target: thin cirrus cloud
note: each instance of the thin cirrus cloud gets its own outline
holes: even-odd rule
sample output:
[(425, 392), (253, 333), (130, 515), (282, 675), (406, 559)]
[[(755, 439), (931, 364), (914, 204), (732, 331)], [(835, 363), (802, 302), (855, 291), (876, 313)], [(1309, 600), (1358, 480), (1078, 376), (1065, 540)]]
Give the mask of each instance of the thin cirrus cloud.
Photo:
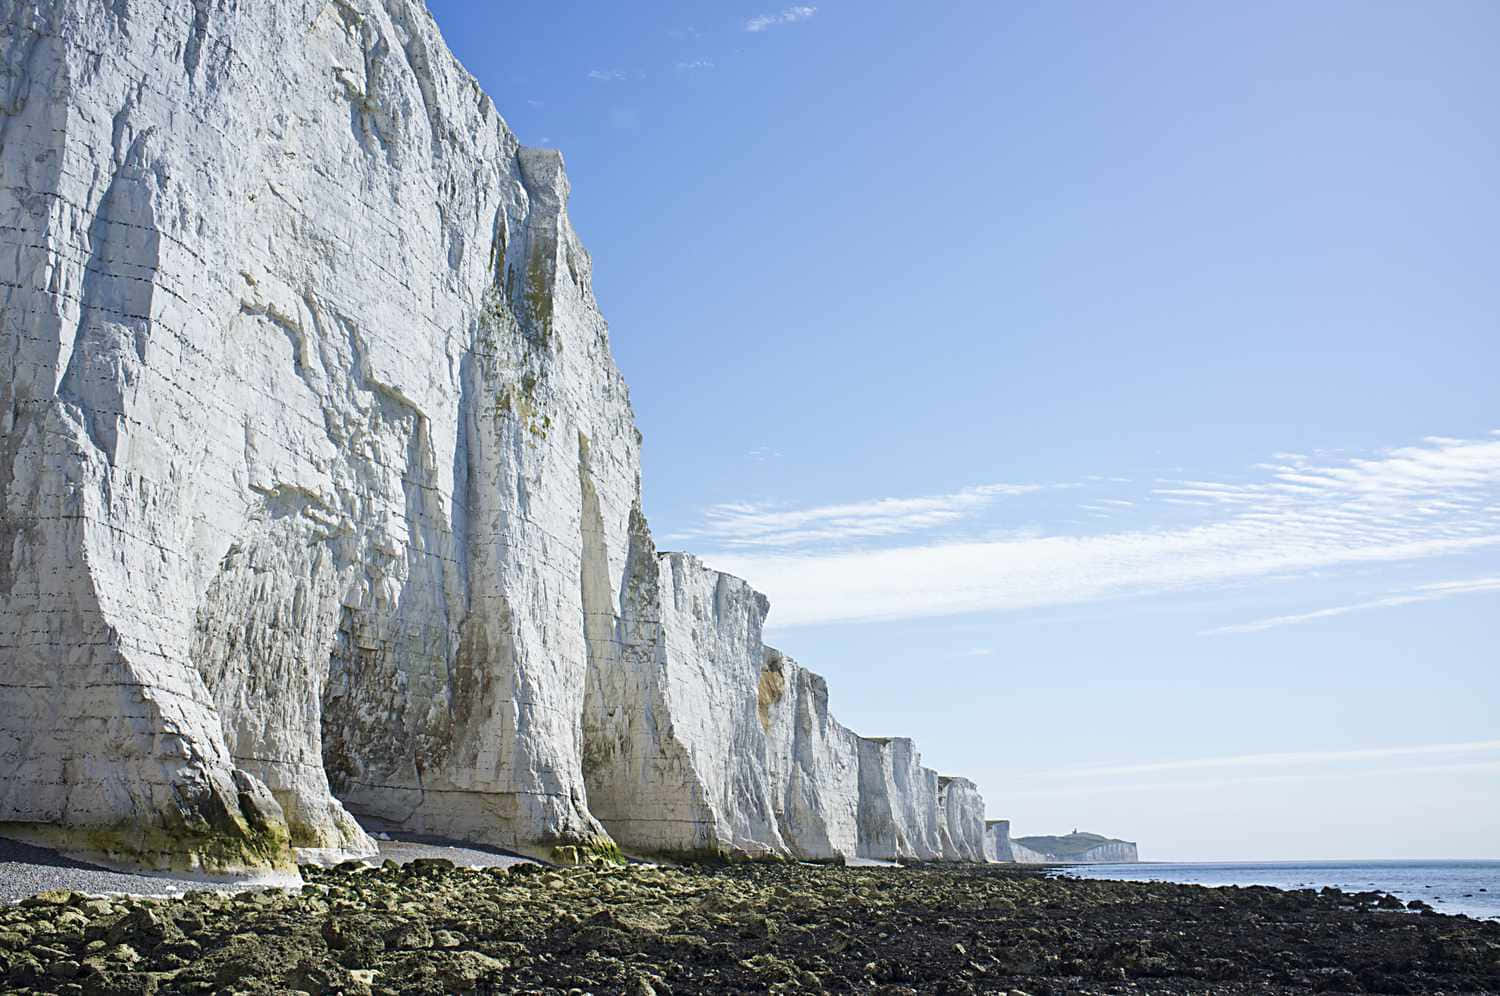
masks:
[(1135, 795), (1156, 791), (1172, 793), (1215, 791), (1230, 785), (1319, 781), (1343, 781), (1352, 777), (1376, 777), (1388, 779), (1404, 776), (1500, 771), (1500, 760), (1407, 766), (1350, 771), (1311, 772), (1234, 776), (1210, 780), (1146, 782), (1113, 782), (1105, 784), (1065, 784), (1033, 789), (1019, 789), (1006, 792), (1007, 799), (1052, 797), (1080, 797), (1091, 798), (1102, 793), (1129, 793)]
[[(745, 32), (760, 33), (774, 27), (806, 21), (817, 13), (818, 8), (810, 5), (792, 5), (775, 12), (758, 15), (744, 20), (742, 26)], [(587, 78), (595, 82), (612, 83), (626, 81), (634, 76), (640, 78), (642, 73), (630, 73), (615, 69), (593, 68), (586, 73)], [(701, 72), (715, 69), (718, 65), (712, 58), (698, 57), (677, 61), (671, 65), (680, 73)], [(670, 32), (671, 36), (680, 40), (698, 39), (701, 35), (695, 28), (682, 28)]]
[(801, 509), (787, 509), (747, 503), (720, 504), (706, 509), (702, 525), (673, 533), (668, 540), (707, 540), (723, 549), (788, 548), (820, 543), (838, 543), (918, 532), (966, 519), (1004, 497), (1030, 494), (1044, 489), (1042, 485), (1018, 484), (989, 484), (942, 495), (911, 498), (887, 498)]
[(779, 12), (760, 15), (747, 19), (744, 24), (744, 31), (755, 33), (761, 32), (776, 26), (795, 23), (812, 17), (818, 11), (815, 6), (800, 5), (787, 7)]
[(1332, 751), (1306, 751), (1248, 754), (1119, 765), (1061, 768), (1031, 773), (1029, 777), (1050, 779), (1069, 778), (1099, 778), (1193, 770), (1233, 768), (1256, 768), (1338, 764), (1438, 755), (1460, 755), (1482, 753), (1500, 753), (1500, 739), (1451, 743), (1407, 745)]
[(1228, 634), (1257, 632), (1285, 626), (1301, 624), (1362, 611), (1432, 602), (1464, 594), (1500, 591), (1500, 576), (1466, 580), (1441, 582), (1418, 586), (1405, 592), (1374, 599), (1302, 613), (1283, 615), (1205, 630), (1204, 635)]
[[(1321, 461), (1286, 453), (1234, 480), (1189, 479), (1161, 482), (1133, 506), (1115, 505), (1142, 525), (1094, 534), (1067, 527), (1038, 535), (1004, 535), (994, 515), (999, 497), (1042, 490), (1040, 485), (997, 485), (928, 498), (890, 498), (805, 509), (726, 504), (709, 509), (697, 527), (677, 534), (709, 549), (704, 558), (713, 566), (748, 579), (773, 600), (773, 626), (790, 626), (1012, 610), (1190, 590), (1354, 565), (1419, 560), (1500, 547), (1500, 434), (1475, 440), (1436, 437), (1368, 457)], [(1411, 593), (1443, 598), (1457, 589)], [(943, 526), (942, 535), (914, 535)]]
[[(1055, 769), (1023, 773), (1009, 797), (1074, 796), (1111, 792), (1214, 790), (1232, 784), (1335, 780), (1359, 776), (1391, 777), (1412, 774), (1500, 770), (1500, 758), (1475, 760), (1473, 756), (1500, 753), (1500, 739), (1453, 743), (1398, 746), (1350, 750), (1288, 752), (1239, 755), (1137, 764)], [(1164, 780), (1146, 782), (1125, 780), (1134, 776), (1160, 776)], [(1200, 776), (1195, 780), (1175, 779), (1171, 776), (1186, 773)], [(1027, 788), (1027, 781), (1042, 783), (1041, 787)], [(1406, 762), (1393, 765), (1378, 763), (1387, 761)], [(1426, 763), (1411, 763), (1422, 758)]]

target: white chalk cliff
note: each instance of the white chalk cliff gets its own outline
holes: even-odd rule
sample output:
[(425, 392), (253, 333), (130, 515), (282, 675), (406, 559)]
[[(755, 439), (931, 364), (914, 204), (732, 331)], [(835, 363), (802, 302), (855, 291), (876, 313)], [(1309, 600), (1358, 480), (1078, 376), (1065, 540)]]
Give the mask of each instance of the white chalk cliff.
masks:
[(1137, 843), (1076, 830), (1066, 836), (1030, 836), (1011, 839), (1011, 845), (1015, 861), (1029, 863), (1057, 863), (1080, 864), (1103, 863), (1133, 863), (1139, 861)]
[(804, 861), (862, 857), (859, 790), (859, 738), (830, 715), (826, 680), (774, 649), (767, 647), (757, 695), (758, 710), (769, 739), (768, 768), (773, 788), (773, 805), (781, 831), (792, 855)]
[(987, 856), (990, 861), (1026, 864), (1044, 864), (1054, 860), (1049, 856), (1032, 850), (1017, 842), (1010, 836), (1010, 820), (994, 820), (985, 822), (985, 829), (987, 837)]
[(766, 598), (686, 555), (656, 553), (640, 504), (639, 435), (591, 288), (591, 261), (567, 221), (568, 180), (556, 151), (522, 148), (477, 83), (454, 59), (420, 0), (268, 0), (258, 3), (63, 1), (0, 5), (0, 337), (0, 830), (115, 863), (236, 875), (290, 867), (295, 847), (330, 857), (374, 850), (352, 813), (422, 832), (574, 858), (591, 849), (813, 858), (985, 858), (984, 806), (972, 784), (924, 769), (910, 740), (862, 740), (831, 719), (824, 682), (762, 643)]

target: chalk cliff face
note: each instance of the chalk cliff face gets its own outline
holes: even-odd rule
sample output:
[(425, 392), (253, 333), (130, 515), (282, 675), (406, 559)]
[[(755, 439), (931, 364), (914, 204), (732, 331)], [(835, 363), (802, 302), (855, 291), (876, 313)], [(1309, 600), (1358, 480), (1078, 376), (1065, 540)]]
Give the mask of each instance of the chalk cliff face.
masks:
[(1081, 863), (1135, 863), (1139, 861), (1137, 845), (1132, 842), (1114, 841), (1088, 849), (1075, 860)]
[(978, 863), (988, 860), (985, 839), (984, 803), (976, 784), (967, 778), (955, 777), (939, 777), (939, 806), (945, 859)]
[(987, 820), (984, 825), (986, 860), (994, 862), (1008, 862), (1013, 860), (1010, 849), (1009, 820)]
[(486, 97), (452, 58), (420, 3), (279, 2), (208, 9), (182, 2), (14, 7), (5, 28), (9, 67), (3, 183), (6, 377), (2, 378), (0, 644), (11, 658), (0, 701), (0, 819), (120, 831), (100, 844), (151, 863), (185, 847), (195, 861), (234, 866), (233, 849), (256, 843), (235, 780), (270, 787), (295, 845), (361, 851), (371, 846), (331, 794), (325, 769), (346, 802), (418, 829), (513, 845), (598, 837), (577, 763), (586, 659), (582, 573), (620, 584), (638, 487), (638, 436), (589, 286), (589, 262), (563, 214), (568, 187), (557, 153), (520, 148)]
[(1037, 851), (1017, 842), (1012, 839), (1011, 846), (1011, 861), (1022, 864), (1041, 864), (1056, 863), (1060, 860), (1049, 854)]
[(778, 826), (793, 856), (806, 860), (850, 859), (860, 856), (859, 738), (830, 715), (826, 680), (774, 649), (767, 648), (757, 696), (761, 718), (768, 735), (768, 765)]
[(862, 738), (858, 743), (860, 775), (859, 857), (877, 860), (935, 860), (943, 857), (943, 847), (939, 829), (941, 819), (938, 809), (938, 774), (922, 766), (913, 742), (906, 738)]
[(626, 619), (636, 624), (595, 670), (586, 699), (584, 768), (594, 812), (624, 849), (640, 853), (787, 856), (773, 807), (765, 731), (759, 718), (757, 696), (764, 655), (761, 632), (769, 604), (740, 579), (707, 569), (694, 557), (676, 553), (659, 556), (644, 548), (638, 572), (632, 576)]
[(1015, 841), (1010, 835), (1010, 820), (995, 820), (985, 822), (985, 830), (987, 837), (987, 854), (988, 860), (999, 862), (1011, 862), (1023, 864), (1042, 864), (1052, 862), (1054, 858), (1033, 850)]
[(557, 846), (751, 855), (979, 858), (978, 793), (920, 767), (910, 741), (861, 741), (831, 720), (822, 681), (761, 644), (765, 597), (683, 555), (657, 555), (640, 508), (639, 435), (591, 288), (591, 262), (566, 217), (569, 185), (557, 152), (522, 148), (416, 0), (296, 0), (216, 6), (173, 0), (0, 6), (0, 244), (0, 828), (119, 863), (233, 874), (290, 866), (293, 846), (331, 857), (374, 850), (351, 812), (423, 832), (547, 853)]
[(990, 820), (985, 822), (985, 836), (986, 856), (988, 860), (998, 862), (1011, 862), (1016, 860), (1012, 855), (1010, 836), (1010, 820)]
[(1075, 831), (1065, 836), (1032, 836), (1011, 840), (1011, 846), (1016, 860), (1031, 863), (1132, 863), (1139, 860), (1136, 843), (1091, 833)]

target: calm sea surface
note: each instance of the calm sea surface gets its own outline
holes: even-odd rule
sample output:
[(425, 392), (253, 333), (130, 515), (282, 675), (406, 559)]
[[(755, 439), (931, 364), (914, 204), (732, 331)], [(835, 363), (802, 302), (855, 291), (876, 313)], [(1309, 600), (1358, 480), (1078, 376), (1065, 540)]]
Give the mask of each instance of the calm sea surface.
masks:
[(1083, 865), (1070, 866), (1061, 873), (1078, 878), (1168, 882), (1214, 886), (1241, 885), (1264, 885), (1287, 889), (1334, 887), (1349, 892), (1373, 890), (1389, 893), (1405, 901), (1421, 899), (1440, 912), (1500, 919), (1500, 861), (1330, 861), (1322, 862), (1212, 863), (1154, 863)]

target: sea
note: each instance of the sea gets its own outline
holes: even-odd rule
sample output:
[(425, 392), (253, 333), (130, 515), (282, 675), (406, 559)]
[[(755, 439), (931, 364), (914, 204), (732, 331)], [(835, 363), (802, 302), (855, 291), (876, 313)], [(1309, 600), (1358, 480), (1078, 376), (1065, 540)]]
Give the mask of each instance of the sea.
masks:
[(1288, 890), (1330, 886), (1347, 892), (1378, 891), (1393, 895), (1404, 901), (1423, 900), (1439, 912), (1500, 920), (1500, 861), (1471, 860), (1465, 861), (1343, 861), (1101, 864), (1067, 866), (1058, 873), (1082, 879), (1104, 879), (1226, 886), (1266, 885)]

